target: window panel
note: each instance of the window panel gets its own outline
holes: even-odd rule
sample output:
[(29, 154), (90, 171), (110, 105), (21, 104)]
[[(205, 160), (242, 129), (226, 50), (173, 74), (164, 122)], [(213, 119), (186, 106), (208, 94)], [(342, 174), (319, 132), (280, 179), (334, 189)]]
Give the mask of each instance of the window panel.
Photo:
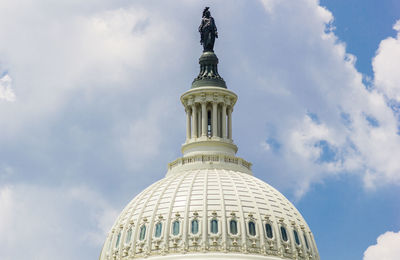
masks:
[(197, 234), (199, 229), (199, 225), (198, 220), (192, 220), (191, 227), (191, 233), (193, 234)]
[(265, 226), (266, 233), (267, 237), (271, 239), (273, 238), (273, 234), (272, 227), (268, 222)]
[(216, 219), (212, 219), (214, 220), (211, 220), (211, 233), (216, 234), (218, 233), (218, 221)]
[(146, 235), (146, 226), (144, 225), (142, 225), (140, 229), (139, 240), (144, 240)]
[(174, 221), (173, 224), (173, 235), (175, 235), (175, 236), (179, 234), (180, 230), (180, 222), (178, 221)]
[(236, 235), (238, 233), (237, 226), (237, 221), (235, 220), (230, 220), (230, 233), (234, 235)]
[(160, 222), (156, 224), (155, 233), (155, 237), (157, 238), (161, 237), (162, 229), (162, 223)]
[(252, 236), (256, 236), (256, 230), (255, 223), (252, 221), (248, 222), (249, 235), (250, 234)]
[(283, 241), (286, 241), (284, 242), (288, 241), (288, 238), (287, 233), (285, 227), (281, 226), (280, 230), (281, 228), (281, 233)]

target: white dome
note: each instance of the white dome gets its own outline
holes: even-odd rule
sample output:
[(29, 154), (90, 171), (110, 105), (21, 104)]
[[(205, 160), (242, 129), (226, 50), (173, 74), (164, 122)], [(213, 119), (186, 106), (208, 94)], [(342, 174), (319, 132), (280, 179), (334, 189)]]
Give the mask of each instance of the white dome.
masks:
[(266, 183), (243, 171), (220, 169), (213, 167), (211, 163), (198, 163), (210, 168), (184, 170), (168, 176), (150, 186), (133, 199), (121, 213), (108, 236), (101, 254), (100, 259), (141, 259), (147, 257), (151, 259), (219, 259), (223, 258), (238, 259), (319, 259), (317, 248), (312, 234), (307, 224), (297, 209), (278, 191)]
[(218, 59), (214, 53), (207, 51), (202, 54), (199, 60), (200, 72), (193, 82), (192, 87), (181, 96), (181, 101), (185, 108), (186, 116), (186, 140), (182, 147), (183, 157), (169, 163), (166, 177), (147, 188), (132, 200), (122, 212), (109, 233), (100, 256), (100, 260), (150, 259), (155, 260), (183, 260), (196, 259), (209, 260), (224, 259), (249, 260), (253, 259), (266, 260), (291, 259), (302, 260), (319, 260), (319, 254), (311, 231), (298, 210), (278, 191), (264, 182), (252, 176), (250, 163), (236, 156), (237, 148), (233, 141), (232, 132), (232, 112), (238, 96), (227, 88), (225, 82), (219, 74), (217, 69)]

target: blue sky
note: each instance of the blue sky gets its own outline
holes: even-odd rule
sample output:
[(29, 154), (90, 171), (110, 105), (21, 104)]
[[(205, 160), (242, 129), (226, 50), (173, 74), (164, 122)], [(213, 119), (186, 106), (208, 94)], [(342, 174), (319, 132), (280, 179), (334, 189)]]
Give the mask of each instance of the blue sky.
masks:
[(197, 29), (204, 5), (210, 6), (220, 34), (215, 49), (220, 61), (220, 72), (231, 89), (240, 96), (233, 115), (234, 139), (239, 148), (238, 155), (252, 162), (255, 176), (274, 186), (292, 201), (304, 216), (314, 234), (322, 259), (383, 259), (397, 259), (399, 255), (400, 231), (400, 138), (399, 134), (400, 80), (400, 15), (399, 1), (315, 0), (205, 1), (133, 1), (120, 0), (58, 1), (54, 3), (46, 0), (24, 1), (4, 0), (0, 12), (0, 92), (0, 259), (23, 259), (28, 255), (35, 259), (89, 259), (98, 257), (107, 232), (123, 207), (144, 188), (164, 176), (167, 163), (180, 156), (180, 147), (185, 137), (185, 115), (178, 97), (189, 88), (198, 71), (197, 59), (201, 53)]

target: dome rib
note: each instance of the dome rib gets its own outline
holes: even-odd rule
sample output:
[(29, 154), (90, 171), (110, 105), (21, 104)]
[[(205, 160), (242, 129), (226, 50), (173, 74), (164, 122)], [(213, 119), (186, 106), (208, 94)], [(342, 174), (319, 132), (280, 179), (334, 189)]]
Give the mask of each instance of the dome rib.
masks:
[(179, 191), (180, 188), (182, 183), (187, 177), (188, 176), (183, 174), (181, 175), (176, 177), (176, 179), (179, 179), (179, 181), (174, 191), (173, 190), (173, 195), (171, 199), (169, 208), (168, 213), (168, 215), (165, 227), (164, 240), (164, 249), (169, 248), (170, 229), (171, 221), (169, 220), (172, 220), (171, 216), (173, 212), (175, 201), (176, 203), (176, 196)]
[[(259, 208), (257, 205), (256, 199), (253, 193), (253, 189), (249, 187), (247, 182), (243, 177), (239, 175), (239, 176), (242, 180), (242, 181), (246, 186), (247, 190), (249, 190), (252, 197), (252, 203), (258, 217), (260, 223), (261, 222), (262, 224), (262, 219)], [(261, 246), (261, 245), (265, 245), (264, 236), (263, 226), (261, 225), (257, 225), (259, 230), (258, 234), (259, 240), (260, 238), (260, 243), (261, 253), (265, 253), (265, 250), (263, 250), (263, 246)], [(248, 223), (247, 221), (246, 223)]]
[[(203, 190), (204, 188), (203, 195), (203, 208), (202, 223), (203, 221), (202, 229), (203, 227), (202, 238), (203, 242), (202, 245), (203, 245), (201, 249), (202, 249), (203, 252), (206, 252), (206, 249), (208, 245), (207, 237), (208, 235), (208, 228), (207, 223), (208, 225), (208, 218), (207, 220), (208, 214), (207, 210), (208, 202), (208, 174), (206, 174), (204, 176), (204, 185)], [(207, 172), (208, 173), (208, 170), (206, 170)]]
[(246, 238), (246, 231), (245, 216), (243, 210), (241, 199), (240, 199), (236, 183), (232, 177), (235, 174), (227, 174), (228, 177), (233, 185), (235, 192), (236, 199), (239, 205), (238, 210), (240, 214), (240, 216), (239, 220), (242, 219), (242, 221), (238, 222), (241, 224), (241, 228), (242, 246), (244, 249), (245, 250), (247, 249)]
[[(151, 251), (152, 249), (152, 245), (153, 239), (150, 238), (152, 238), (155, 220), (158, 213), (160, 202), (164, 196), (165, 191), (170, 187), (170, 184), (175, 180), (171, 179), (160, 192), (156, 202), (154, 210), (149, 222), (150, 223), (149, 228), (149, 237), (147, 245), (147, 251)], [(164, 234), (167, 233), (169, 233), (164, 230)], [(161, 228), (165, 229), (165, 225)]]
[[(136, 255), (136, 248), (138, 241), (138, 231), (141, 226), (144, 223), (140, 223), (140, 221), (143, 221), (142, 217), (148, 203), (152, 196), (158, 189), (163, 183), (163, 182), (159, 181), (161, 182), (157, 182), (152, 189), (148, 189), (150, 190), (147, 192), (151, 194), (146, 198), (146, 202), (144, 203), (142, 208), (139, 213), (135, 227), (135, 230), (133, 238), (133, 243), (134, 247), (132, 251), (134, 256)], [(148, 238), (148, 240), (152, 240), (150, 238), (150, 234), (147, 234)], [(169, 183), (170, 183), (174, 180), (170, 180)], [(140, 199), (143, 200), (143, 197)], [(139, 200), (139, 202), (138, 205), (140, 202)]]
[(183, 235), (184, 247), (185, 253), (188, 249), (189, 239), (188, 235), (190, 231), (189, 230), (190, 219), (189, 215), (190, 209), (190, 203), (193, 191), (193, 186), (199, 174), (199, 171), (196, 171), (193, 175), (189, 188), (189, 191), (186, 199), (185, 210), (184, 217), (185, 215), (184, 222), (184, 228)]
[[(225, 202), (224, 194), (222, 185), (221, 180), (221, 178), (218, 178), (219, 189), (220, 193), (221, 209), (221, 218), (222, 225), (221, 229), (222, 233), (222, 244), (223, 252), (227, 252), (227, 243), (226, 245), (227, 237), (227, 218)], [(216, 169), (213, 169), (214, 173), (217, 177), (218, 174)]]

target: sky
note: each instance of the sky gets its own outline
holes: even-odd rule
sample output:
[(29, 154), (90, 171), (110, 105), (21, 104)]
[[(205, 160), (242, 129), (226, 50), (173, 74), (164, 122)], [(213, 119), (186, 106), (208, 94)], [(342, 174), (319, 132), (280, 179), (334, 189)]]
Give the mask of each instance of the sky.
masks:
[(181, 156), (180, 147), (185, 139), (185, 114), (179, 98), (190, 86), (199, 69), (198, 60), (202, 50), (197, 30), (204, 6), (209, 6), (220, 33), (214, 49), (220, 60), (219, 71), (228, 87), (239, 96), (233, 115), (233, 139), (239, 147), (238, 155), (253, 163), (254, 175), (278, 189), (293, 202), (303, 215), (314, 234), (321, 258), (350, 260), (399, 259), (400, 252), (400, 72), (400, 2), (395, 0), (261, 0), (213, 1), (179, 0), (162, 1), (150, 0), (59, 0), (2, 0), (0, 12), (0, 146), (0, 260), (26, 259), (94, 259), (98, 258), (107, 233), (124, 206), (142, 190), (165, 175), (167, 163)]

